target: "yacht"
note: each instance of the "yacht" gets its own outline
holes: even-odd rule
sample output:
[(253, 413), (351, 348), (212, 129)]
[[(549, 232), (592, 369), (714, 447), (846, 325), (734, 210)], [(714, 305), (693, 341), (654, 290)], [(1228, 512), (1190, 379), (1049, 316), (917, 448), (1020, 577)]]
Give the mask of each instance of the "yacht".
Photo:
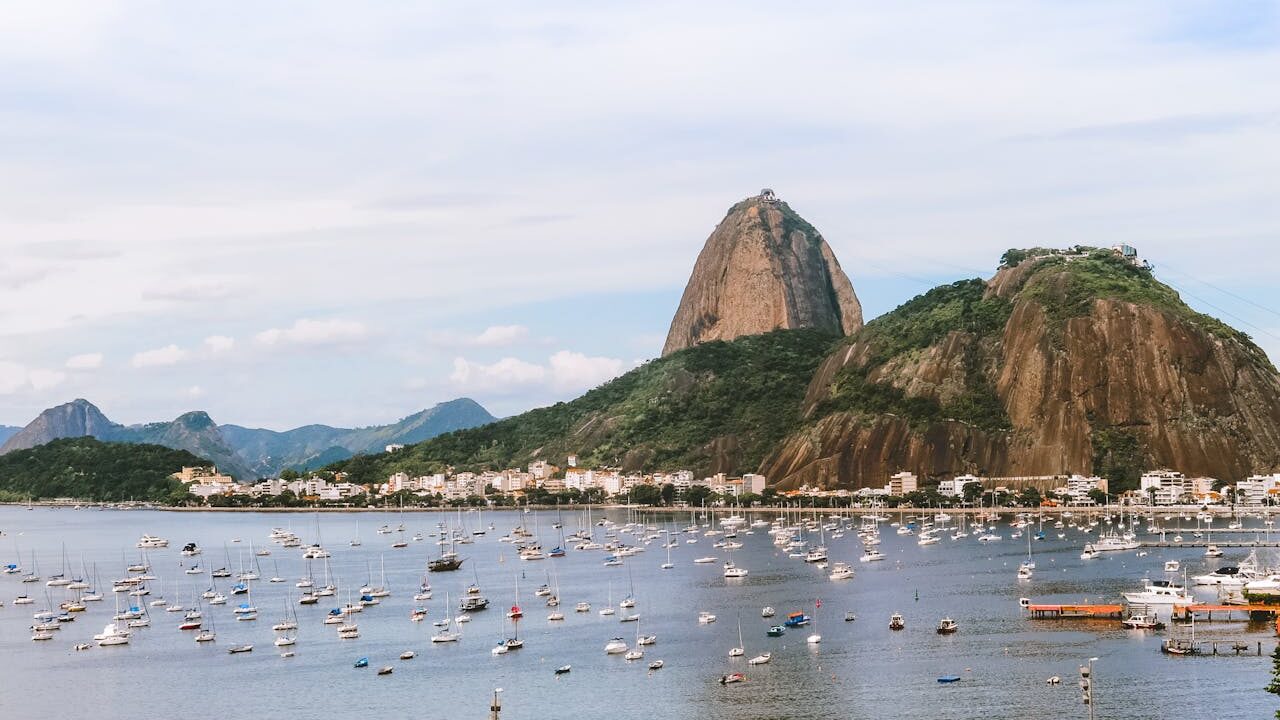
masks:
[(1168, 581), (1161, 580), (1151, 581), (1147, 580), (1142, 591), (1122, 593), (1125, 600), (1131, 605), (1155, 606), (1160, 605), (1188, 605), (1194, 603), (1194, 598), (1187, 594), (1184, 589)]
[(747, 569), (738, 567), (731, 561), (729, 561), (724, 564), (724, 578), (742, 578), (748, 575)]
[(937, 634), (954, 634), (958, 629), (958, 623), (953, 619), (949, 617), (944, 617), (939, 623), (937, 630)]
[(853, 578), (855, 573), (849, 563), (840, 562), (835, 563), (829, 576), (831, 580), (835, 581), (849, 579)]
[(1103, 535), (1099, 539), (1091, 544), (1096, 553), (1118, 551), (1124, 551), (1137, 549), (1141, 546), (1138, 541), (1125, 538), (1118, 535), (1113, 531)]
[(860, 558), (861, 562), (883, 561), (887, 556), (882, 552), (873, 548), (869, 547), (865, 549), (864, 553)]
[(139, 548), (168, 548), (169, 541), (163, 538), (144, 534), (135, 546)]
[(612, 638), (604, 647), (606, 654), (622, 654), (628, 652), (628, 647), (624, 640), (619, 637)]
[(705, 624), (714, 623), (716, 620), (716, 616), (712, 613), (705, 611), (699, 612), (698, 621), (699, 624)]

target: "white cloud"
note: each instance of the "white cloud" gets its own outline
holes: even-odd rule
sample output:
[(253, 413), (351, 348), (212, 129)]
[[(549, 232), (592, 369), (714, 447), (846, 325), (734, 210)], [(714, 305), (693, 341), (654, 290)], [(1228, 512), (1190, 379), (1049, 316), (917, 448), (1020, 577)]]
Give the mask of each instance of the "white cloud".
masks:
[(159, 348), (137, 353), (133, 356), (131, 363), (133, 367), (138, 368), (173, 365), (187, 358), (188, 352), (173, 344)]
[(466, 392), (502, 394), (530, 390), (548, 390), (558, 393), (576, 392), (588, 389), (617, 376), (626, 369), (626, 363), (620, 359), (588, 356), (582, 353), (562, 350), (550, 356), (545, 366), (510, 357), (504, 358), (490, 364), (477, 363), (460, 357), (454, 359), (454, 368), (449, 379), (456, 389)]
[(322, 320), (300, 319), (287, 329), (273, 328), (258, 333), (255, 337), (257, 343), (268, 346), (297, 345), (325, 345), (349, 343), (361, 340), (368, 336), (368, 331), (365, 325), (360, 322), (335, 318)]
[(562, 350), (552, 355), (549, 361), (551, 387), (558, 392), (564, 392), (584, 390), (594, 387), (623, 373), (627, 366), (623, 360), (604, 357), (592, 357), (576, 352)]
[(29, 368), (21, 364), (8, 361), (0, 361), (0, 395), (9, 395), (24, 391), (43, 391), (59, 386), (66, 378), (66, 374), (62, 371), (38, 368)]
[(7, 395), (15, 393), (27, 386), (28, 377), (26, 368), (19, 364), (6, 361), (0, 361), (0, 395)]
[(62, 371), (43, 369), (33, 369), (28, 372), (28, 380), (33, 390), (40, 391), (53, 388), (61, 384), (66, 379), (66, 374)]
[(76, 370), (87, 370), (101, 368), (105, 356), (101, 353), (90, 353), (80, 354), (70, 357), (65, 364), (65, 368)]
[(193, 385), (186, 389), (185, 394), (187, 398), (196, 399), (203, 397), (205, 393), (204, 389), (198, 385)]
[(232, 349), (236, 343), (233, 337), (218, 335), (213, 335), (204, 339), (204, 344), (211, 352), (216, 353), (224, 352)]
[(449, 379), (455, 386), (466, 392), (483, 392), (499, 394), (542, 384), (547, 375), (547, 371), (544, 367), (514, 358), (504, 358), (491, 364), (476, 363), (460, 357), (454, 359), (454, 368)]
[(501, 325), (499, 326), (491, 326), (487, 328), (472, 340), (472, 344), (485, 347), (509, 346), (527, 338), (529, 334), (528, 328), (521, 325)]

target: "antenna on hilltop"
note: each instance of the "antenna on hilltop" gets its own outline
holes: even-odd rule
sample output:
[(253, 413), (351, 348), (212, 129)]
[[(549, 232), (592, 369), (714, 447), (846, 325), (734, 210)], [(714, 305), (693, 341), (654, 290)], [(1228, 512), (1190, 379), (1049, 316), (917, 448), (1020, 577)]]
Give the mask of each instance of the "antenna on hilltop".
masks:
[(764, 202), (778, 202), (778, 198), (773, 190), (769, 188), (765, 188), (760, 191), (758, 198)]

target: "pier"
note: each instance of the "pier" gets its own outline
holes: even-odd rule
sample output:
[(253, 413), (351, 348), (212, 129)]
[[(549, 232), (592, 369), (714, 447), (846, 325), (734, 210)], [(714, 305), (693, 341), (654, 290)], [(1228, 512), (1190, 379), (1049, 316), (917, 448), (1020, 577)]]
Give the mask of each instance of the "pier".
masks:
[(1081, 604), (1030, 604), (1025, 607), (1033, 619), (1123, 619), (1123, 606), (1119, 604), (1105, 604), (1101, 605)]
[(1173, 619), (1183, 621), (1189, 621), (1192, 615), (1199, 615), (1203, 614), (1206, 620), (1213, 620), (1213, 613), (1226, 614), (1226, 619), (1231, 620), (1233, 612), (1244, 612), (1249, 620), (1258, 619), (1276, 616), (1280, 611), (1280, 605), (1262, 604), (1246, 604), (1236, 605), (1214, 604), (1193, 604), (1182, 606), (1173, 606)]
[(1207, 547), (1211, 545), (1222, 548), (1280, 547), (1280, 540), (1222, 540), (1190, 539), (1182, 542), (1166, 541), (1140, 541), (1140, 547), (1176, 548), (1183, 547)]

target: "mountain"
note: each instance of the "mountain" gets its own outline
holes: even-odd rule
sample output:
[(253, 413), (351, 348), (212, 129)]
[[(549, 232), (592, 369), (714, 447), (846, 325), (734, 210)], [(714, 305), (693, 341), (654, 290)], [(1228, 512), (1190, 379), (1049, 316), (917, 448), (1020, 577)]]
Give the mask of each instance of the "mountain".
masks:
[(784, 489), (801, 485), (854, 487), (883, 485), (889, 474), (905, 469), (923, 477), (945, 477), (964, 472), (1001, 477), (1041, 476), (1060, 473), (1097, 473), (1111, 478), (1113, 490), (1134, 488), (1141, 470), (1168, 466), (1188, 474), (1231, 480), (1280, 467), (1280, 378), (1265, 354), (1245, 335), (1186, 306), (1174, 290), (1112, 251), (1080, 247), (1069, 251), (1010, 251), (991, 281), (968, 280), (935, 289), (874, 320), (825, 359), (806, 391), (802, 423), (762, 464), (761, 471)]
[(71, 402), (45, 410), (35, 419), (0, 445), (0, 455), (16, 450), (33, 448), (59, 438), (89, 436), (108, 439), (122, 427), (106, 418), (96, 406), (84, 399), (77, 399)]
[(13, 426), (8, 426), (0, 425), (0, 446), (11, 437), (21, 431), (22, 428)]
[(387, 445), (416, 443), (450, 431), (484, 425), (497, 419), (471, 398), (460, 398), (440, 404), (407, 417), (393, 424), (355, 429), (336, 428), (323, 425), (310, 425), (283, 432), (226, 425), (220, 427), (225, 438), (260, 476), (273, 475), (286, 468), (316, 468), (361, 453), (381, 453)]
[(583, 467), (615, 466), (630, 470), (691, 469), (700, 475), (758, 471), (779, 489), (883, 486), (889, 475), (904, 469), (934, 480), (964, 473), (1014, 478), (1079, 473), (1108, 476), (1113, 490), (1133, 489), (1142, 470), (1164, 467), (1229, 480), (1280, 468), (1280, 374), (1248, 336), (1193, 310), (1148, 270), (1108, 250), (1077, 248), (1070, 251), (1010, 251), (991, 280), (972, 279), (938, 287), (885, 314), (846, 338), (820, 330), (786, 330), (698, 344), (650, 362), (572, 401), (524, 413), (480, 428), (450, 433), (392, 454), (359, 456), (338, 464), (362, 482), (382, 481), (394, 471), (497, 470), (576, 453)]
[(800, 409), (811, 376), (839, 336), (818, 330), (806, 329), (745, 336), (732, 342), (710, 341), (649, 362), (569, 402), (559, 403), (479, 427), (445, 434), (394, 453), (365, 454), (331, 466), (351, 472), (353, 482), (383, 482), (392, 473), (403, 470), (416, 475), (454, 467), (459, 470), (507, 469), (541, 458), (564, 464), (567, 454), (576, 454), (582, 467), (619, 466), (628, 469), (692, 469), (702, 474), (752, 472), (775, 445), (801, 421)]
[(405, 418), (395, 424), (356, 429), (345, 429), (314, 425), (283, 432), (216, 424), (207, 413), (200, 411), (188, 412), (172, 421), (126, 426), (110, 421), (93, 403), (80, 399), (46, 410), (0, 446), (0, 456), (18, 450), (33, 448), (60, 438), (89, 436), (108, 442), (153, 444), (189, 451), (214, 463), (226, 473), (243, 480), (276, 475), (281, 469), (317, 467), (363, 452), (382, 452), (387, 444), (418, 442), (442, 433), (492, 422), (495, 418), (473, 400), (463, 398), (443, 403)]
[(130, 444), (103, 442), (90, 437), (55, 439), (31, 449), (20, 449), (0, 456), (0, 498), (11, 500), (69, 497), (99, 501), (140, 500), (163, 501), (174, 493), (185, 494), (179, 483), (168, 476), (185, 466), (208, 465), (209, 461), (185, 451), (149, 444)]
[(93, 404), (82, 398), (45, 410), (34, 420), (0, 446), (0, 455), (40, 446), (60, 438), (91, 437), (107, 442), (152, 444), (189, 451), (213, 462), (225, 472), (237, 478), (246, 479), (254, 477), (244, 462), (227, 443), (210, 417), (205, 412), (189, 412), (172, 421), (132, 426), (125, 426), (111, 421)]
[(672, 322), (663, 351), (663, 356), (710, 340), (724, 340), (781, 329), (813, 328), (834, 334), (848, 335), (863, 325), (861, 307), (852, 286), (823, 237), (816, 229), (766, 189), (760, 195), (736, 203), (708, 238), (696, 262)]

